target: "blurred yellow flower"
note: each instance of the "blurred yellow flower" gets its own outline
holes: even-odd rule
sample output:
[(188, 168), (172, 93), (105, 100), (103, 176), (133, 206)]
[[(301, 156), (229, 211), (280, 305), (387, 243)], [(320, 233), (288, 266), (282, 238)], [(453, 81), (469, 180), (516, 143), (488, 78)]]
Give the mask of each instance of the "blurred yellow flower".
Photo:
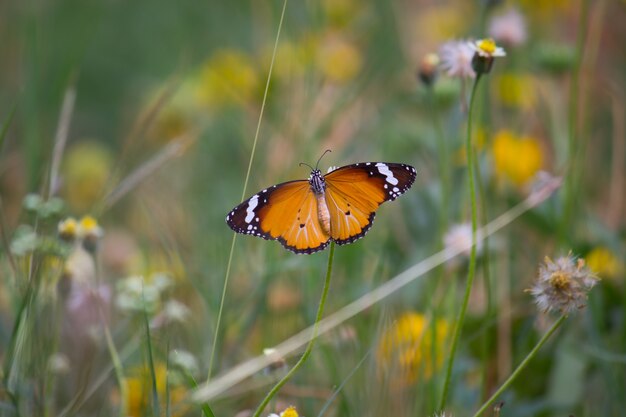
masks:
[(412, 25), (414, 30), (413, 39), (456, 39), (464, 33), (468, 27), (468, 9), (465, 3), (461, 3), (425, 8), (420, 6), (419, 11), (416, 15), (416, 22)]
[(539, 141), (531, 137), (519, 137), (507, 130), (501, 130), (495, 136), (492, 147), (496, 175), (502, 179), (506, 179), (518, 186), (522, 186), (532, 179), (537, 172), (541, 169), (543, 162), (543, 153)]
[(102, 195), (110, 173), (112, 162), (112, 157), (109, 151), (103, 146), (97, 142), (93, 141), (84, 141), (78, 143), (70, 148), (67, 152), (62, 171), (64, 187), (63, 188), (65, 198), (70, 208), (70, 211), (77, 212), (83, 212), (89, 210)]
[[(152, 377), (150, 369), (146, 367), (138, 367), (131, 370), (130, 377), (125, 378), (125, 403), (126, 410), (125, 415), (129, 417), (141, 417), (147, 415), (151, 415), (152, 393)], [(158, 396), (160, 404), (161, 414), (165, 416), (167, 370), (164, 364), (158, 363), (155, 366), (155, 376)], [(173, 411), (172, 416), (181, 416), (185, 414), (186, 408), (182, 404), (186, 391), (184, 387), (180, 386), (171, 386), (170, 380), (169, 396), (169, 400)]]
[(520, 0), (519, 4), (531, 18), (537, 20), (548, 19), (552, 19), (557, 16), (561, 16), (569, 9), (570, 11), (576, 9), (576, 7), (571, 7), (576, 3), (573, 3), (569, 0), (552, 0), (548, 1), (538, 0)]
[(201, 68), (197, 94), (200, 102), (210, 107), (220, 107), (224, 106), (248, 104), (258, 96), (260, 84), (258, 75), (253, 60), (247, 55), (240, 51), (234, 50), (219, 50)]
[(611, 250), (605, 247), (599, 246), (590, 251), (585, 258), (586, 263), (589, 269), (590, 269), (595, 273), (602, 278), (614, 278), (620, 275), (624, 270), (624, 264)]
[(496, 85), (497, 95), (502, 103), (510, 107), (515, 107), (527, 110), (531, 108), (535, 105), (537, 96), (536, 94), (535, 85), (532, 77), (527, 75), (522, 75), (511, 73), (504, 73), (497, 78)]
[(344, 83), (351, 80), (357, 76), (362, 66), (362, 55), (360, 50), (352, 43), (340, 37), (328, 37), (319, 47), (316, 59), (316, 64), (320, 71), (325, 75), (328, 80), (338, 83)]
[(361, 10), (365, 7), (364, 3), (356, 0), (322, 0), (321, 3), (322, 8), (328, 20), (330, 25), (339, 28), (345, 27), (356, 18)]
[(396, 322), (384, 331), (379, 342), (377, 352), (377, 358), (381, 367), (393, 376), (392, 380), (400, 385), (410, 384), (419, 378), (428, 379), (442, 364), (444, 359), (445, 345), (450, 331), (448, 322), (442, 319), (438, 320), (434, 326), (424, 315), (413, 312), (407, 312), (398, 318)]
[(57, 227), (57, 231), (60, 238), (66, 241), (74, 241), (78, 235), (78, 222), (73, 217), (69, 217), (61, 221), (60, 221)]
[(171, 140), (179, 138), (190, 130), (190, 126), (189, 117), (179, 108), (175, 106), (169, 106), (160, 113), (155, 121), (154, 126), (151, 128), (149, 137), (154, 143), (161, 144), (166, 143)]
[(92, 235), (98, 237), (102, 236), (103, 232), (96, 219), (92, 216), (86, 215), (81, 218), (79, 223), (79, 227), (80, 233), (83, 237)]
[[(300, 42), (294, 41), (283, 41), (278, 46), (274, 63), (273, 74), (279, 78), (288, 78), (294, 76), (299, 76), (304, 74), (308, 66), (312, 65), (314, 52), (314, 43), (305, 41)], [(264, 55), (267, 68), (268, 67), (273, 53), (273, 48), (268, 48)]]

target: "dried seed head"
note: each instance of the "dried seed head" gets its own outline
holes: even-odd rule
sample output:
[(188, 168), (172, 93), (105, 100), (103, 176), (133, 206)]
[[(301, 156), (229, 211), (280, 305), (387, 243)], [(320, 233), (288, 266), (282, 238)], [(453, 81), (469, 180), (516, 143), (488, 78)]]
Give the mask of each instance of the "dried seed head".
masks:
[(538, 276), (534, 286), (528, 290), (535, 298), (535, 302), (542, 311), (557, 311), (563, 314), (568, 314), (573, 311), (583, 308), (586, 304), (587, 294), (599, 279), (593, 272), (586, 267), (583, 259), (577, 259), (571, 253), (566, 256), (558, 258), (555, 262), (546, 256), (544, 263), (540, 265)]

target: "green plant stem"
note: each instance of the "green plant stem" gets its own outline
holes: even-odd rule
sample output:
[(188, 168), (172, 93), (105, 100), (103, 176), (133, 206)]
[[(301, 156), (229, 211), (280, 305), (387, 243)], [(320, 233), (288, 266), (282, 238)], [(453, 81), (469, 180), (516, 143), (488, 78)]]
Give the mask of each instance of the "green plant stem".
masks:
[(433, 89), (432, 87), (428, 87), (428, 97), (432, 119), (435, 130), (439, 163), (439, 173), (441, 184), (441, 208), (439, 212), (440, 246), (443, 249), (443, 244), (441, 241), (447, 229), (448, 225), (450, 185), (450, 165), (449, 161), (448, 148), (446, 140), (436, 104)]
[(146, 343), (148, 358), (148, 362), (150, 370), (151, 377), (152, 403), (152, 411), (155, 416), (160, 416), (158, 393), (155, 365), (153, 356), (151, 340), (151, 335), (149, 322), (147, 310), (145, 300), (142, 293), (143, 312), (143, 316), (146, 334)]
[(466, 153), (468, 169), (470, 199), (471, 203), (472, 242), (469, 261), (468, 274), (464, 297), (455, 328), (450, 351), (450, 355), (448, 359), (443, 391), (439, 408), (440, 411), (444, 409), (448, 395), (451, 376), (458, 343), (465, 317), (476, 269), (476, 245), (477, 223), (477, 207), (475, 191), (474, 174), (474, 161), (471, 141), (472, 125), (472, 114), (477, 87), (481, 78), (481, 74), (477, 73), (473, 86), (470, 98), (468, 113), (466, 145)]
[[(241, 201), (245, 198), (247, 187), (249, 180), (259, 135), (261, 123), (263, 116), (268, 94), (272, 72), (275, 60), (281, 31), (283, 23), (288, 0), (284, 0), (283, 6), (275, 40), (273, 51), (265, 87), (259, 116), (250, 157), (242, 194)], [(224, 304), (230, 273), (236, 238), (236, 233), (234, 233), (231, 245), (221, 298), (216, 322), (215, 331), (212, 344), (207, 374), (207, 379), (206, 384), (210, 381), (215, 353), (217, 344), (218, 335), (220, 327)]]
[(267, 405), (281, 388), (292, 376), (306, 361), (310, 355), (318, 334), (319, 328), (319, 323), (323, 315), (324, 308), (330, 285), (335, 246), (335, 242), (331, 240), (330, 250), (324, 286), (322, 292), (310, 341), (307, 345), (304, 352), (298, 361), (288, 372), (269, 392), (260, 404), (252, 417), (259, 417)]
[[(488, 236), (484, 236), (482, 243), (482, 267), (483, 279), (485, 287), (485, 295), (487, 303), (486, 310), (487, 321), (491, 321), (495, 314), (493, 302), (493, 292), (490, 274), (490, 258), (489, 241)], [(484, 227), (488, 224), (488, 218), (485, 186), (482, 180), (482, 177), (479, 173), (476, 177), (476, 182), (481, 210), (480, 217), (481, 226)], [(492, 329), (488, 327), (482, 336), (481, 353), (483, 364), (489, 364), (489, 347), (491, 344)], [(484, 366), (482, 373), (482, 392), (481, 399), (486, 398), (489, 388), (488, 384), (489, 366)], [(476, 152), (474, 152), (474, 160), (477, 160)]]
[(526, 366), (536, 355), (538, 351), (561, 325), (567, 317), (565, 314), (558, 319), (540, 340), (537, 344), (526, 357), (518, 366), (509, 377), (501, 386), (482, 406), (474, 415), (473, 417), (477, 417), (481, 415), (510, 385), (517, 377)]
[(122, 417), (126, 415), (127, 409), (126, 399), (128, 398), (128, 389), (124, 374), (124, 372), (121, 359), (115, 345), (107, 323), (106, 322), (102, 309), (99, 308), (99, 312), (101, 319), (103, 329), (108, 350), (111, 357), (113, 368), (114, 366), (115, 375), (118, 382), (120, 393), (120, 404), (119, 415)]
[(579, 106), (580, 79), (584, 49), (588, 25), (589, 0), (581, 0), (581, 14), (576, 47), (576, 58), (572, 70), (570, 81), (569, 106), (568, 109), (568, 149), (567, 172), (565, 176), (564, 191), (564, 205), (562, 219), (560, 226), (559, 235), (562, 244), (567, 246), (567, 241), (571, 235), (570, 234), (571, 227), (576, 209), (576, 195), (575, 188), (577, 184), (578, 174), (583, 169), (580, 154), (580, 149), (577, 131), (580, 124), (578, 112)]

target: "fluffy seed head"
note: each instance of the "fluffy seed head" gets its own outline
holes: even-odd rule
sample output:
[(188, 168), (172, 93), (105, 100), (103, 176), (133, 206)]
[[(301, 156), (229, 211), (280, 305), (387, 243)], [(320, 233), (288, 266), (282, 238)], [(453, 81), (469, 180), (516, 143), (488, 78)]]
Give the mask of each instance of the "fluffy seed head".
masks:
[(588, 293), (598, 280), (594, 273), (586, 267), (583, 259), (578, 259), (571, 254), (558, 258), (554, 261), (548, 257), (545, 258), (544, 263), (540, 265), (537, 279), (534, 285), (527, 291), (533, 295), (540, 310), (545, 311), (557, 311), (563, 314), (568, 314), (585, 306)]

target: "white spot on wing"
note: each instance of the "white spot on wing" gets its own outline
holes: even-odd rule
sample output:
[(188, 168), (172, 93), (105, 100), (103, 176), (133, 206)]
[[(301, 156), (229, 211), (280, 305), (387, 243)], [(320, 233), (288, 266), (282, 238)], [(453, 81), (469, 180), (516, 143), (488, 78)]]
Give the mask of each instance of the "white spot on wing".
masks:
[(386, 176), (386, 182), (387, 182), (393, 185), (397, 185), (399, 180), (395, 178), (393, 174), (389, 169), (387, 165), (383, 163), (377, 163), (376, 166), (381, 174)]
[(246, 209), (246, 213), (245, 222), (250, 224), (255, 217), (255, 213), (254, 211), (258, 204), (258, 195), (256, 195), (249, 199), (248, 207)]

